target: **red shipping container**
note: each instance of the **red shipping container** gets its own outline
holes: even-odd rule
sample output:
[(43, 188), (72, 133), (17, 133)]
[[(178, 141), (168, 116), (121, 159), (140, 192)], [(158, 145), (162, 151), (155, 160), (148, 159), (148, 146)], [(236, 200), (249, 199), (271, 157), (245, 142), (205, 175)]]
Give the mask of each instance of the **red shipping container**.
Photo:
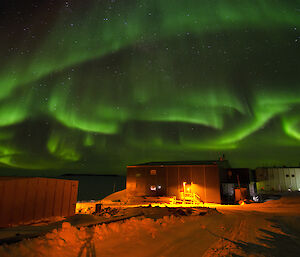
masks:
[(0, 177), (0, 227), (10, 227), (8, 226), (23, 224), (55, 216), (71, 216), (75, 214), (78, 188), (78, 181), (49, 178), (31, 177)]

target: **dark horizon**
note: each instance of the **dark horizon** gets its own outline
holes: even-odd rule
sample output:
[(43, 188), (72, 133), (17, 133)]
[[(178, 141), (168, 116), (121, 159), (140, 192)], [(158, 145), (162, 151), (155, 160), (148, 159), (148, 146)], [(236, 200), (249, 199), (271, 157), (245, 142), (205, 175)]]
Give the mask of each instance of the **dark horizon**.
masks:
[[(41, 177), (53, 177), (58, 178), (56, 177), (81, 176), (102, 176), (106, 177), (113, 176), (126, 176), (127, 169), (125, 168), (128, 166), (143, 165), (148, 162), (143, 163), (139, 163), (129, 164), (123, 167), (123, 169), (119, 172), (114, 173), (98, 171), (88, 172), (85, 173), (80, 170), (73, 169), (68, 171), (58, 170), (35, 170), (21, 169), (17, 169), (6, 167), (0, 167), (0, 176), (15, 176), (36, 177), (34, 176)], [(267, 163), (265, 165), (249, 166), (235, 166), (231, 165), (230, 160), (225, 159), (225, 161), (229, 161), (230, 168), (236, 169), (243, 168), (249, 168), (250, 170), (254, 170), (257, 168), (271, 167), (276, 168), (296, 168), (300, 167), (300, 163), (296, 164), (288, 165), (275, 164)], [(209, 161), (207, 160), (186, 160), (180, 161), (155, 161), (158, 163), (171, 162), (204, 162)], [(215, 160), (209, 160), (210, 161), (218, 161), (217, 159)], [(149, 162), (152, 163), (154, 162)]]

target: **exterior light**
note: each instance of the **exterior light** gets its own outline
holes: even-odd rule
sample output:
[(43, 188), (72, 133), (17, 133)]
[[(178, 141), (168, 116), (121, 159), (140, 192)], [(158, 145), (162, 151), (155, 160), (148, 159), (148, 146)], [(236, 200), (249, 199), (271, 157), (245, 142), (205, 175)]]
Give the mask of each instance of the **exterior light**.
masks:
[(158, 185), (157, 188), (160, 189), (161, 189), (161, 185)]
[(187, 191), (186, 190), (186, 182), (183, 182), (183, 192)]
[(151, 185), (150, 188), (151, 191), (156, 191), (156, 186), (155, 185)]

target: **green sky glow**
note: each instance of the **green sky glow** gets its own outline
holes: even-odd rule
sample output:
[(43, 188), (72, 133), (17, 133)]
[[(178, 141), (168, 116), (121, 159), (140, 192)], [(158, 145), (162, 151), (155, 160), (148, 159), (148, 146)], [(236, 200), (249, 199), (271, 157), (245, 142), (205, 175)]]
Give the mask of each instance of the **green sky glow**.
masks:
[[(87, 4), (80, 1), (71, 1), (55, 6), (40, 4), (36, 7), (31, 6), (3, 5), (3, 17), (0, 21), (0, 37), (8, 40), (0, 42), (0, 54), (2, 58), (0, 65), (0, 162), (5, 167), (42, 170), (68, 170), (107, 173), (122, 173), (126, 164), (160, 160), (214, 159), (224, 152), (235, 166), (252, 166), (280, 164), (297, 165), (300, 160), (295, 153), (300, 153), (300, 86), (298, 76), (300, 64), (300, 1), (211, 1), (134, 0), (130, 1), (91, 1)], [(270, 149), (274, 149), (274, 155), (270, 154)], [(289, 146), (292, 153), (285, 149)]]

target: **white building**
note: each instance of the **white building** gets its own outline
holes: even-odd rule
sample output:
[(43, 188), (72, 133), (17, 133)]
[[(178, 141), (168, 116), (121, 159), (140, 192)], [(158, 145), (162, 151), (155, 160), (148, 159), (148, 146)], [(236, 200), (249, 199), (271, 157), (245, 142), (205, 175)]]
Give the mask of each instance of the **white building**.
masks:
[(257, 182), (256, 184), (258, 193), (271, 192), (279, 192), (296, 191), (300, 191), (300, 167), (278, 167), (274, 168), (269, 167), (265, 168), (256, 168), (256, 178)]

